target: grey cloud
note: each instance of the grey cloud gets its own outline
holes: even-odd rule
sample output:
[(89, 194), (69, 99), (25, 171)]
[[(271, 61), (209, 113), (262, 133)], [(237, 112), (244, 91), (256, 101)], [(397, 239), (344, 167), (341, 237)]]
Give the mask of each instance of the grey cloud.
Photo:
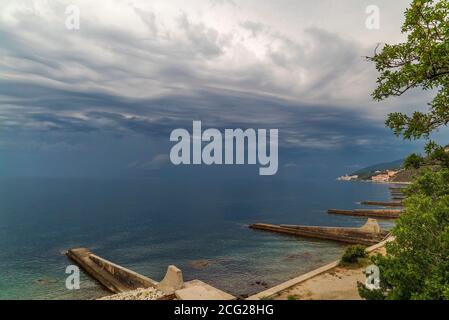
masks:
[(73, 117), (65, 116), (59, 114), (41, 113), (33, 113), (29, 115), (29, 120), (30, 120), (39, 125), (38, 129), (46, 131), (60, 130), (66, 132), (89, 132), (97, 130), (98, 128), (81, 119)]
[(222, 46), (225, 45), (228, 39), (224, 35), (220, 35), (217, 30), (208, 27), (201, 23), (193, 23), (189, 21), (187, 15), (182, 14), (178, 21), (181, 28), (186, 34), (188, 39), (196, 50), (196, 52), (207, 57), (211, 57), (218, 56), (222, 54)]
[[(309, 92), (311, 96), (328, 98), (336, 93), (335, 86), (341, 84), (341, 80), (349, 79), (366, 69), (367, 65), (362, 56), (364, 49), (356, 43), (345, 40), (333, 33), (317, 28), (310, 28), (305, 30), (306, 41), (302, 44), (297, 43), (279, 34), (275, 34), (282, 44), (279, 48), (270, 50), (270, 57), (274, 63), (286, 69), (290, 69), (293, 66), (306, 66), (308, 81), (304, 85), (303, 92)], [(376, 76), (373, 72), (373, 80)]]
[(249, 30), (252, 34), (253, 37), (257, 37), (259, 34), (260, 33), (266, 30), (267, 28), (265, 25), (259, 22), (257, 22), (248, 20), (241, 23), (240, 22), (240, 26), (244, 28)]
[(232, 0), (209, 0), (212, 4), (213, 6), (220, 5), (224, 5), (228, 4), (226, 5), (236, 6), (236, 3)]
[[(149, 96), (163, 92), (177, 92), (181, 88), (186, 91), (210, 88), (225, 88), (254, 93), (267, 93), (290, 98), (300, 101), (316, 99), (336, 100), (343, 90), (338, 90), (356, 76), (361, 76), (360, 68), (365, 66), (362, 57), (363, 49), (356, 44), (345, 40), (336, 34), (318, 29), (298, 30), (305, 33), (307, 41), (302, 42), (292, 39), (273, 28), (252, 20), (238, 21), (232, 34), (193, 19), (186, 13), (179, 14), (173, 22), (178, 29), (160, 30), (156, 22), (164, 18), (155, 11), (144, 10), (135, 6), (130, 7), (137, 20), (146, 26), (140, 33), (131, 28), (111, 26), (85, 17), (80, 31), (71, 33), (54, 26), (54, 22), (20, 11), (15, 14), (17, 21), (13, 27), (0, 20), (2, 28), (0, 49), (5, 55), (6, 67), (9, 72), (20, 77), (35, 76), (79, 87), (105, 87), (112, 91), (122, 91), (124, 96), (139, 94)], [(260, 41), (266, 44), (268, 60), (252, 58), (245, 63), (241, 62), (238, 55), (240, 48), (250, 49), (239, 33), (237, 26), (249, 30), (255, 35), (264, 30), (269, 30)], [(48, 7), (53, 17), (60, 17), (61, 3), (52, 4)], [(364, 83), (359, 81), (359, 86), (363, 87)], [(365, 99), (369, 99), (368, 91)]]
[(146, 11), (138, 8), (134, 8), (135, 11), (142, 21), (148, 28), (151, 34), (155, 36), (158, 34), (158, 28), (156, 24), (156, 15), (152, 12)]
[[(139, 135), (167, 139), (171, 131), (176, 128), (191, 128), (192, 120), (202, 120), (205, 127), (226, 128), (278, 128), (280, 132), (281, 146), (288, 148), (296, 148), (327, 149), (340, 148), (350, 145), (367, 145), (374, 140), (377, 134), (385, 134), (384, 130), (373, 125), (360, 114), (352, 111), (336, 111), (333, 106), (301, 105), (276, 98), (244, 94), (232, 91), (199, 91), (192, 95), (182, 95), (148, 99), (133, 99), (97, 92), (73, 92), (40, 86), (20, 85), (16, 83), (0, 87), (1, 99), (6, 99), (10, 108), (0, 109), (0, 119), (4, 122), (9, 121), (10, 125), (2, 129), (10, 131), (25, 131), (29, 130), (88, 133), (93, 132), (112, 132), (120, 136)], [(30, 92), (33, 98), (21, 97), (20, 92)]]
[[(69, 32), (63, 28), (63, 2), (46, 2), (49, 16), (40, 16), (18, 7), (12, 24), (0, 17), (0, 51), (2, 55), (2, 74), (0, 78), (0, 126), (7, 131), (35, 130), (64, 133), (110, 131), (119, 135), (132, 134), (155, 137), (166, 137), (173, 128), (191, 126), (192, 120), (203, 120), (205, 125), (218, 128), (235, 127), (271, 127), (280, 129), (282, 146), (327, 149), (344, 147), (348, 145), (368, 145), (376, 135), (386, 135), (385, 131), (365, 118), (370, 108), (361, 108), (369, 99), (366, 81), (376, 79), (361, 57), (365, 49), (360, 43), (348, 40), (332, 31), (298, 25), (298, 38), (282, 33), (277, 27), (248, 14), (248, 18), (238, 16), (229, 29), (213, 26), (210, 22), (179, 10), (169, 19), (157, 10), (144, 9), (118, 1), (137, 22), (131, 26), (102, 23), (86, 12), (80, 32)], [(248, 37), (248, 30), (256, 37)]]

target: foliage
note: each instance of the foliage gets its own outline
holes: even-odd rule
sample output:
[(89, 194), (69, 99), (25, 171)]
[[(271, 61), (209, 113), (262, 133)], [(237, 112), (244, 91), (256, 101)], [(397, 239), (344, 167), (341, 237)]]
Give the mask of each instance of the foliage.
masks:
[(429, 161), (433, 164), (439, 165), (443, 167), (449, 167), (449, 154), (445, 149), (444, 147), (437, 145), (435, 142), (431, 141), (426, 145), (425, 149), (428, 156)]
[(388, 299), (449, 299), (449, 173), (448, 169), (435, 172), (427, 169), (408, 190), (409, 196), (405, 202), (405, 212), (398, 220), (392, 232), (396, 240), (386, 245), (387, 256), (378, 255), (373, 258), (373, 262), (380, 268), (381, 278), (381, 291), (370, 294), (363, 290), (359, 290), (363, 298), (371, 298), (375, 295), (382, 294)]
[(410, 196), (412, 195), (429, 197), (436, 200), (444, 196), (449, 195), (449, 170), (445, 169), (439, 170), (435, 172), (429, 169), (422, 171), (415, 179), (414, 183), (406, 189), (405, 193)]
[(449, 121), (449, 7), (449, 1), (421, 0), (414, 0), (405, 13), (405, 22), (402, 27), (402, 32), (407, 34), (407, 42), (398, 44), (384, 46), (381, 53), (377, 53), (368, 59), (374, 62), (380, 74), (377, 81), (378, 87), (373, 93), (373, 99), (382, 100), (391, 96), (399, 96), (413, 88), (420, 88), (424, 90), (436, 90), (436, 95), (429, 105), (431, 109), (426, 113), (416, 111), (411, 115), (400, 113), (391, 113), (385, 123), (398, 135), (402, 135), (407, 139), (415, 139), (428, 136), (430, 132), (442, 125), (447, 125)]
[(407, 169), (417, 169), (421, 167), (424, 164), (425, 160), (423, 157), (417, 154), (413, 153), (404, 160), (404, 168)]
[(360, 297), (361, 297), (367, 300), (385, 300), (386, 296), (385, 294), (385, 290), (381, 288), (382, 289), (370, 289), (366, 288), (364, 284), (360, 282), (357, 282), (357, 286)]
[[(415, 111), (410, 115), (398, 112), (390, 113), (385, 124), (392, 129), (397, 136), (401, 135), (406, 139), (429, 138), (431, 132), (449, 123), (449, 0), (414, 0), (405, 13), (405, 21), (402, 27), (402, 32), (407, 34), (407, 42), (393, 45), (386, 44), (380, 53), (376, 52), (373, 57), (368, 57), (375, 65), (380, 74), (377, 80), (378, 85), (372, 95), (375, 100), (380, 101), (392, 96), (400, 96), (414, 88), (419, 88), (426, 91), (430, 90), (436, 93), (433, 99), (429, 104), (428, 112)], [(449, 154), (440, 147), (433, 150), (432, 160), (437, 161), (440, 166), (449, 167)], [(436, 145), (431, 141), (432, 146)]]
[(352, 245), (347, 248), (344, 253), (341, 260), (344, 263), (357, 263), (360, 257), (361, 258), (365, 258), (367, 255), (365, 249), (365, 247), (361, 245)]
[[(374, 256), (373, 261), (380, 268), (381, 278), (381, 289), (377, 292), (371, 292), (359, 285), (360, 294), (365, 298), (408, 299), (449, 299), (449, 169), (449, 153), (432, 141), (428, 141), (425, 150), (427, 154), (426, 164), (430, 169), (423, 170), (406, 192), (405, 212), (398, 220), (392, 232), (396, 240), (386, 245), (387, 254)], [(401, 135), (406, 139), (430, 138), (432, 132), (449, 123), (449, 0), (413, 0), (406, 12), (402, 32), (407, 34), (407, 42), (394, 45), (385, 45), (380, 52), (367, 59), (374, 62), (380, 74), (377, 81), (378, 86), (373, 93), (373, 98), (379, 101), (392, 96), (400, 96), (414, 88), (435, 92), (427, 112), (415, 111), (409, 115), (396, 112), (389, 115), (385, 124), (392, 129), (397, 136)], [(408, 160), (408, 164), (413, 167), (421, 160), (415, 155)]]

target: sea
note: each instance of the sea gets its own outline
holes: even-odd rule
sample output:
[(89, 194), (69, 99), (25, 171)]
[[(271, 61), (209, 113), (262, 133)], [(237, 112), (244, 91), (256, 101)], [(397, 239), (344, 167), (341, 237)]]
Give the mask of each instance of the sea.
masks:
[[(162, 279), (169, 265), (175, 265), (182, 270), (185, 281), (198, 279), (239, 297), (250, 295), (309, 271), (339, 258), (346, 246), (335, 242), (294, 237), (249, 229), (249, 224), (258, 222), (331, 226), (361, 227), (367, 219), (345, 216), (327, 215), (328, 208), (350, 209), (359, 207), (357, 202), (363, 200), (388, 200), (388, 185), (359, 182), (341, 182), (332, 178), (292, 180), (210, 180), (204, 183), (191, 179), (174, 181), (158, 178), (114, 179), (84, 178), (9, 178), (0, 180), (0, 299), (94, 299), (109, 294), (100, 285), (82, 272), (80, 290), (68, 290), (65, 285), (67, 266), (72, 264), (63, 253), (70, 248), (85, 247), (105, 258), (158, 281)], [(388, 229), (392, 227), (391, 222), (381, 221), (381, 227)]]

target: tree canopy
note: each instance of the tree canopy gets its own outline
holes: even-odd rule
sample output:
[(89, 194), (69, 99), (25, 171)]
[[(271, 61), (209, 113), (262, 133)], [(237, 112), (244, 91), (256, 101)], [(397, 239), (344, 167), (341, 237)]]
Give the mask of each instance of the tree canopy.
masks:
[(409, 168), (419, 168), (422, 164), (427, 164), (427, 169), (422, 169), (412, 185), (408, 188), (405, 203), (405, 212), (401, 215), (392, 231), (395, 239), (386, 245), (386, 256), (377, 255), (373, 260), (380, 270), (381, 284), (379, 290), (369, 290), (359, 282), (359, 291), (361, 296), (368, 299), (449, 299), (449, 154), (445, 148), (430, 140), (430, 134), (435, 130), (449, 123), (449, 2), (445, 0), (414, 0), (406, 12), (402, 32), (407, 34), (407, 42), (394, 45), (385, 45), (381, 51), (368, 59), (374, 62), (380, 74), (377, 81), (378, 87), (373, 93), (373, 98), (380, 101), (392, 96), (400, 96), (411, 89), (431, 90), (436, 93), (426, 112), (415, 111), (410, 115), (396, 112), (389, 115), (385, 123), (399, 136), (409, 139), (427, 138), (429, 141), (425, 149), (427, 158), (414, 154), (410, 155), (404, 163)]
[(441, 1), (429, 0), (414, 0), (405, 13), (405, 21), (402, 27), (402, 32), (407, 34), (407, 42), (393, 45), (386, 44), (381, 51), (368, 59), (374, 62), (376, 67), (380, 74), (377, 80), (378, 86), (372, 95), (374, 99), (379, 101), (392, 96), (400, 96), (411, 89), (418, 88), (425, 90), (433, 90), (437, 93), (429, 105), (428, 113), (416, 111), (409, 115), (397, 112), (389, 114), (386, 124), (398, 135), (402, 135), (406, 139), (428, 138), (431, 132), (441, 126), (449, 124), (449, 2), (445, 0)]
[(449, 299), (449, 169), (444, 169), (439, 171), (425, 170), (408, 190), (409, 196), (406, 201), (406, 212), (398, 220), (393, 230), (395, 240), (386, 245), (387, 251), (387, 256), (378, 255), (374, 257), (373, 262), (380, 268), (381, 282), (381, 289), (372, 291), (367, 289), (359, 284), (359, 291), (362, 297), (369, 299), (398, 299), (402, 300), (419, 299)]

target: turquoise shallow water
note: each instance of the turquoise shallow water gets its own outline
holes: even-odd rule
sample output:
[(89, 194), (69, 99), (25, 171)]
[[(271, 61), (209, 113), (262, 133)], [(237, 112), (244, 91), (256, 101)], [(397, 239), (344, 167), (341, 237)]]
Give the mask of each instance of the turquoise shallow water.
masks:
[[(343, 245), (326, 241), (316, 241), (250, 230), (248, 224), (258, 222), (340, 226), (361, 226), (366, 219), (326, 215), (327, 208), (355, 208), (360, 200), (384, 200), (388, 198), (388, 186), (365, 183), (347, 183), (335, 181), (231, 181), (209, 182), (206, 187), (200, 187), (197, 181), (170, 182), (157, 180), (29, 179), (2, 179), (0, 185), (0, 299), (91, 299), (107, 294), (102, 288), (83, 274), (80, 290), (70, 291), (65, 288), (65, 267), (70, 263), (61, 252), (72, 247), (87, 247), (104, 257), (157, 280), (163, 276), (168, 265), (173, 263), (182, 269), (186, 280), (198, 278), (233, 294), (242, 295), (254, 293), (320, 266), (339, 257), (344, 249)], [(390, 224), (386, 221), (382, 226), (389, 228)]]

